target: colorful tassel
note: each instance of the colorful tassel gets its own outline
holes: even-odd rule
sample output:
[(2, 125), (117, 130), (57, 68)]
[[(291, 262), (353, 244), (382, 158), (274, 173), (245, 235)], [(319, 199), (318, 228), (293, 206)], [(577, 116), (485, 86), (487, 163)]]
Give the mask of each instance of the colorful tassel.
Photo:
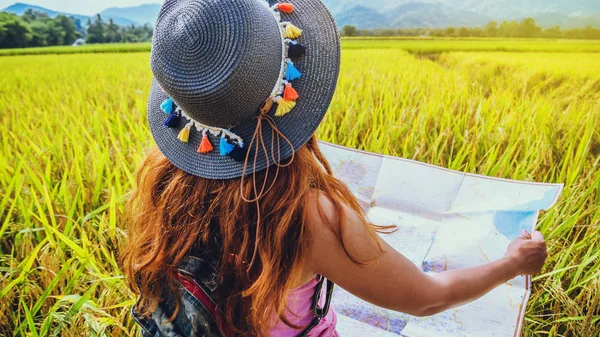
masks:
[(288, 61), (287, 63), (286, 72), (285, 76), (287, 81), (295, 80), (296, 79), (300, 78), (302, 74), (301, 74), (291, 61)]
[(230, 153), (228, 155), (233, 159), (238, 162), (244, 162), (247, 154), (247, 149), (243, 147), (239, 146), (234, 146), (234, 147)]
[(288, 57), (293, 58), (295, 59), (300, 58), (305, 55), (306, 51), (306, 47), (302, 45), (298, 44), (289, 44), (288, 49)]
[(285, 84), (285, 87), (283, 95), (284, 100), (289, 101), (294, 101), (298, 99), (300, 97), (299, 96), (296, 90), (292, 87), (290, 83), (286, 83), (288, 84)]
[(276, 101), (278, 105), (275, 114), (276, 117), (280, 117), (286, 114), (292, 110), (295, 106), (297, 102), (290, 100), (289, 101), (282, 98), (282, 97), (278, 96), (276, 100)]
[(227, 141), (225, 137), (226, 136), (222, 136), (220, 140), (219, 148), (220, 152), (220, 155), (223, 156), (227, 155), (231, 153), (235, 146)]
[(285, 29), (286, 37), (290, 39), (295, 39), (299, 37), (302, 33), (302, 30), (294, 25), (290, 23), (288, 23)]
[(293, 4), (289, 3), (280, 3), (276, 5), (277, 9), (282, 12), (287, 14), (292, 13), (294, 8)]
[(188, 143), (191, 126), (188, 124), (181, 130), (177, 137), (180, 141), (184, 143)]
[(179, 117), (177, 113), (171, 113), (166, 120), (165, 119), (164, 125), (170, 128), (173, 128), (177, 126), (179, 121)]
[(161, 109), (167, 114), (171, 114), (173, 111), (173, 102), (171, 98), (166, 98), (161, 104)]
[(213, 149), (213, 147), (207, 136), (206, 131), (204, 131), (203, 134), (202, 140), (197, 150), (197, 152), (202, 153), (208, 153), (212, 151)]

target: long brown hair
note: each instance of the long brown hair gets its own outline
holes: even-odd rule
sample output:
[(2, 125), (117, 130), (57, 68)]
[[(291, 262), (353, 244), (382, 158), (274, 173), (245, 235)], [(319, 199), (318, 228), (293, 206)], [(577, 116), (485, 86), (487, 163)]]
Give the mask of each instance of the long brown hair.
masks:
[[(244, 201), (241, 192), (252, 194), (253, 179), (210, 180), (191, 175), (175, 167), (156, 149), (152, 150), (137, 173), (137, 187), (128, 208), (132, 215), (129, 224), (129, 241), (124, 253), (124, 267), (129, 285), (140, 298), (138, 309), (142, 315), (150, 315), (160, 301), (162, 291), (167, 287), (176, 292), (172, 279), (167, 276), (170, 269), (178, 265), (192, 249), (202, 251), (218, 236), (220, 245), (219, 279), (222, 285), (217, 288), (218, 306), (225, 324), (244, 336), (266, 336), (272, 320), (271, 316), (275, 311), (285, 323), (293, 327), (283, 314), (289, 291), (300, 281), (303, 259), (310, 243), (307, 222), (310, 197), (317, 190), (326, 195), (332, 202), (342, 229), (344, 219), (343, 204), (348, 206), (364, 217), (364, 213), (347, 187), (332, 175), (331, 167), (319, 149), (315, 136), (297, 151), (291, 164), (280, 168), (274, 186), (256, 203)], [(256, 172), (256, 180), (261, 181), (265, 176), (274, 174), (274, 170), (268, 172)], [(257, 203), (260, 208), (260, 226), (257, 226)], [(376, 226), (370, 225), (370, 232), (375, 236)]]

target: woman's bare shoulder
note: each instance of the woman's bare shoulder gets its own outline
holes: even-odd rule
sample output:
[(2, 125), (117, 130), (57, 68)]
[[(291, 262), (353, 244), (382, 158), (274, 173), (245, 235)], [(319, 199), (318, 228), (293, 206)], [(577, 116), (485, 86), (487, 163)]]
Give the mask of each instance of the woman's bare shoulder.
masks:
[(368, 223), (363, 215), (342, 202), (337, 205), (334, 200), (323, 192), (318, 190), (313, 190), (307, 200), (308, 216), (306, 220), (310, 234), (311, 245), (309, 251), (309, 260), (317, 260), (312, 263), (318, 267), (323, 261), (323, 255), (338, 256), (339, 252), (343, 251), (353, 258), (359, 261), (371, 261), (377, 258), (382, 252), (377, 238), (369, 227)]

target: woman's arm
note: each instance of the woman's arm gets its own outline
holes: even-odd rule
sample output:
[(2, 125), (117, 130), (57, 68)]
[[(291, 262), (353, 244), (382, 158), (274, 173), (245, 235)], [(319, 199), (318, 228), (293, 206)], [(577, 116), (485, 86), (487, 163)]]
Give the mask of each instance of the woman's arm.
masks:
[[(545, 243), (540, 233), (536, 231), (531, 239), (525, 231), (522, 237), (512, 242), (502, 259), (477, 267), (443, 272), (433, 276), (427, 275), (383, 240), (373, 239), (360, 216), (349, 208), (345, 208), (345, 221), (343, 225), (335, 225), (337, 217), (330, 199), (320, 194), (316, 199), (327, 218), (323, 220), (317, 212), (310, 216), (309, 222), (312, 235), (312, 243), (307, 256), (305, 268), (314, 273), (322, 274), (353, 294), (375, 305), (417, 316), (432, 315), (458, 305), (477, 299), (499, 285), (521, 274), (533, 274), (539, 272), (547, 256)], [(344, 246), (350, 255), (361, 261), (375, 261), (365, 266), (360, 266), (353, 262), (347, 254)]]
[(431, 308), (431, 312), (426, 312), (425, 315), (431, 315), (468, 302), (477, 299), (501, 284), (519, 275), (526, 275), (537, 274), (541, 269), (547, 256), (546, 244), (540, 231), (535, 231), (532, 238), (527, 231), (523, 231), (520, 236), (510, 244), (503, 258), (481, 266), (447, 271), (438, 274), (434, 277), (442, 288), (449, 289), (449, 297), (445, 306)]

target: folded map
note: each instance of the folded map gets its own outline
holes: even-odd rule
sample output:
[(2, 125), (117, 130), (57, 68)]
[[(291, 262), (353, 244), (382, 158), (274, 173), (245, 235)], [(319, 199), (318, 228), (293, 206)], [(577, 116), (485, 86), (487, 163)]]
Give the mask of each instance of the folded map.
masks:
[[(562, 185), (509, 180), (459, 172), (415, 161), (369, 153), (322, 142), (319, 146), (332, 166), (335, 176), (345, 182), (357, 198), (372, 222), (381, 225), (396, 225), (398, 230), (391, 234), (381, 234), (382, 238), (427, 273), (437, 273), (447, 270), (476, 266), (502, 257), (509, 243), (520, 235), (521, 229), (534, 231), (540, 210), (546, 210), (555, 204), (562, 191)], [(484, 336), (507, 337), (520, 336), (525, 308), (530, 294), (531, 283), (530, 277), (520, 276), (503, 284), (478, 300), (429, 317), (417, 317), (381, 308), (364, 301), (336, 286), (332, 304), (338, 315), (338, 331), (341, 336), (357, 336), (390, 337), (394, 336), (425, 337)]]

